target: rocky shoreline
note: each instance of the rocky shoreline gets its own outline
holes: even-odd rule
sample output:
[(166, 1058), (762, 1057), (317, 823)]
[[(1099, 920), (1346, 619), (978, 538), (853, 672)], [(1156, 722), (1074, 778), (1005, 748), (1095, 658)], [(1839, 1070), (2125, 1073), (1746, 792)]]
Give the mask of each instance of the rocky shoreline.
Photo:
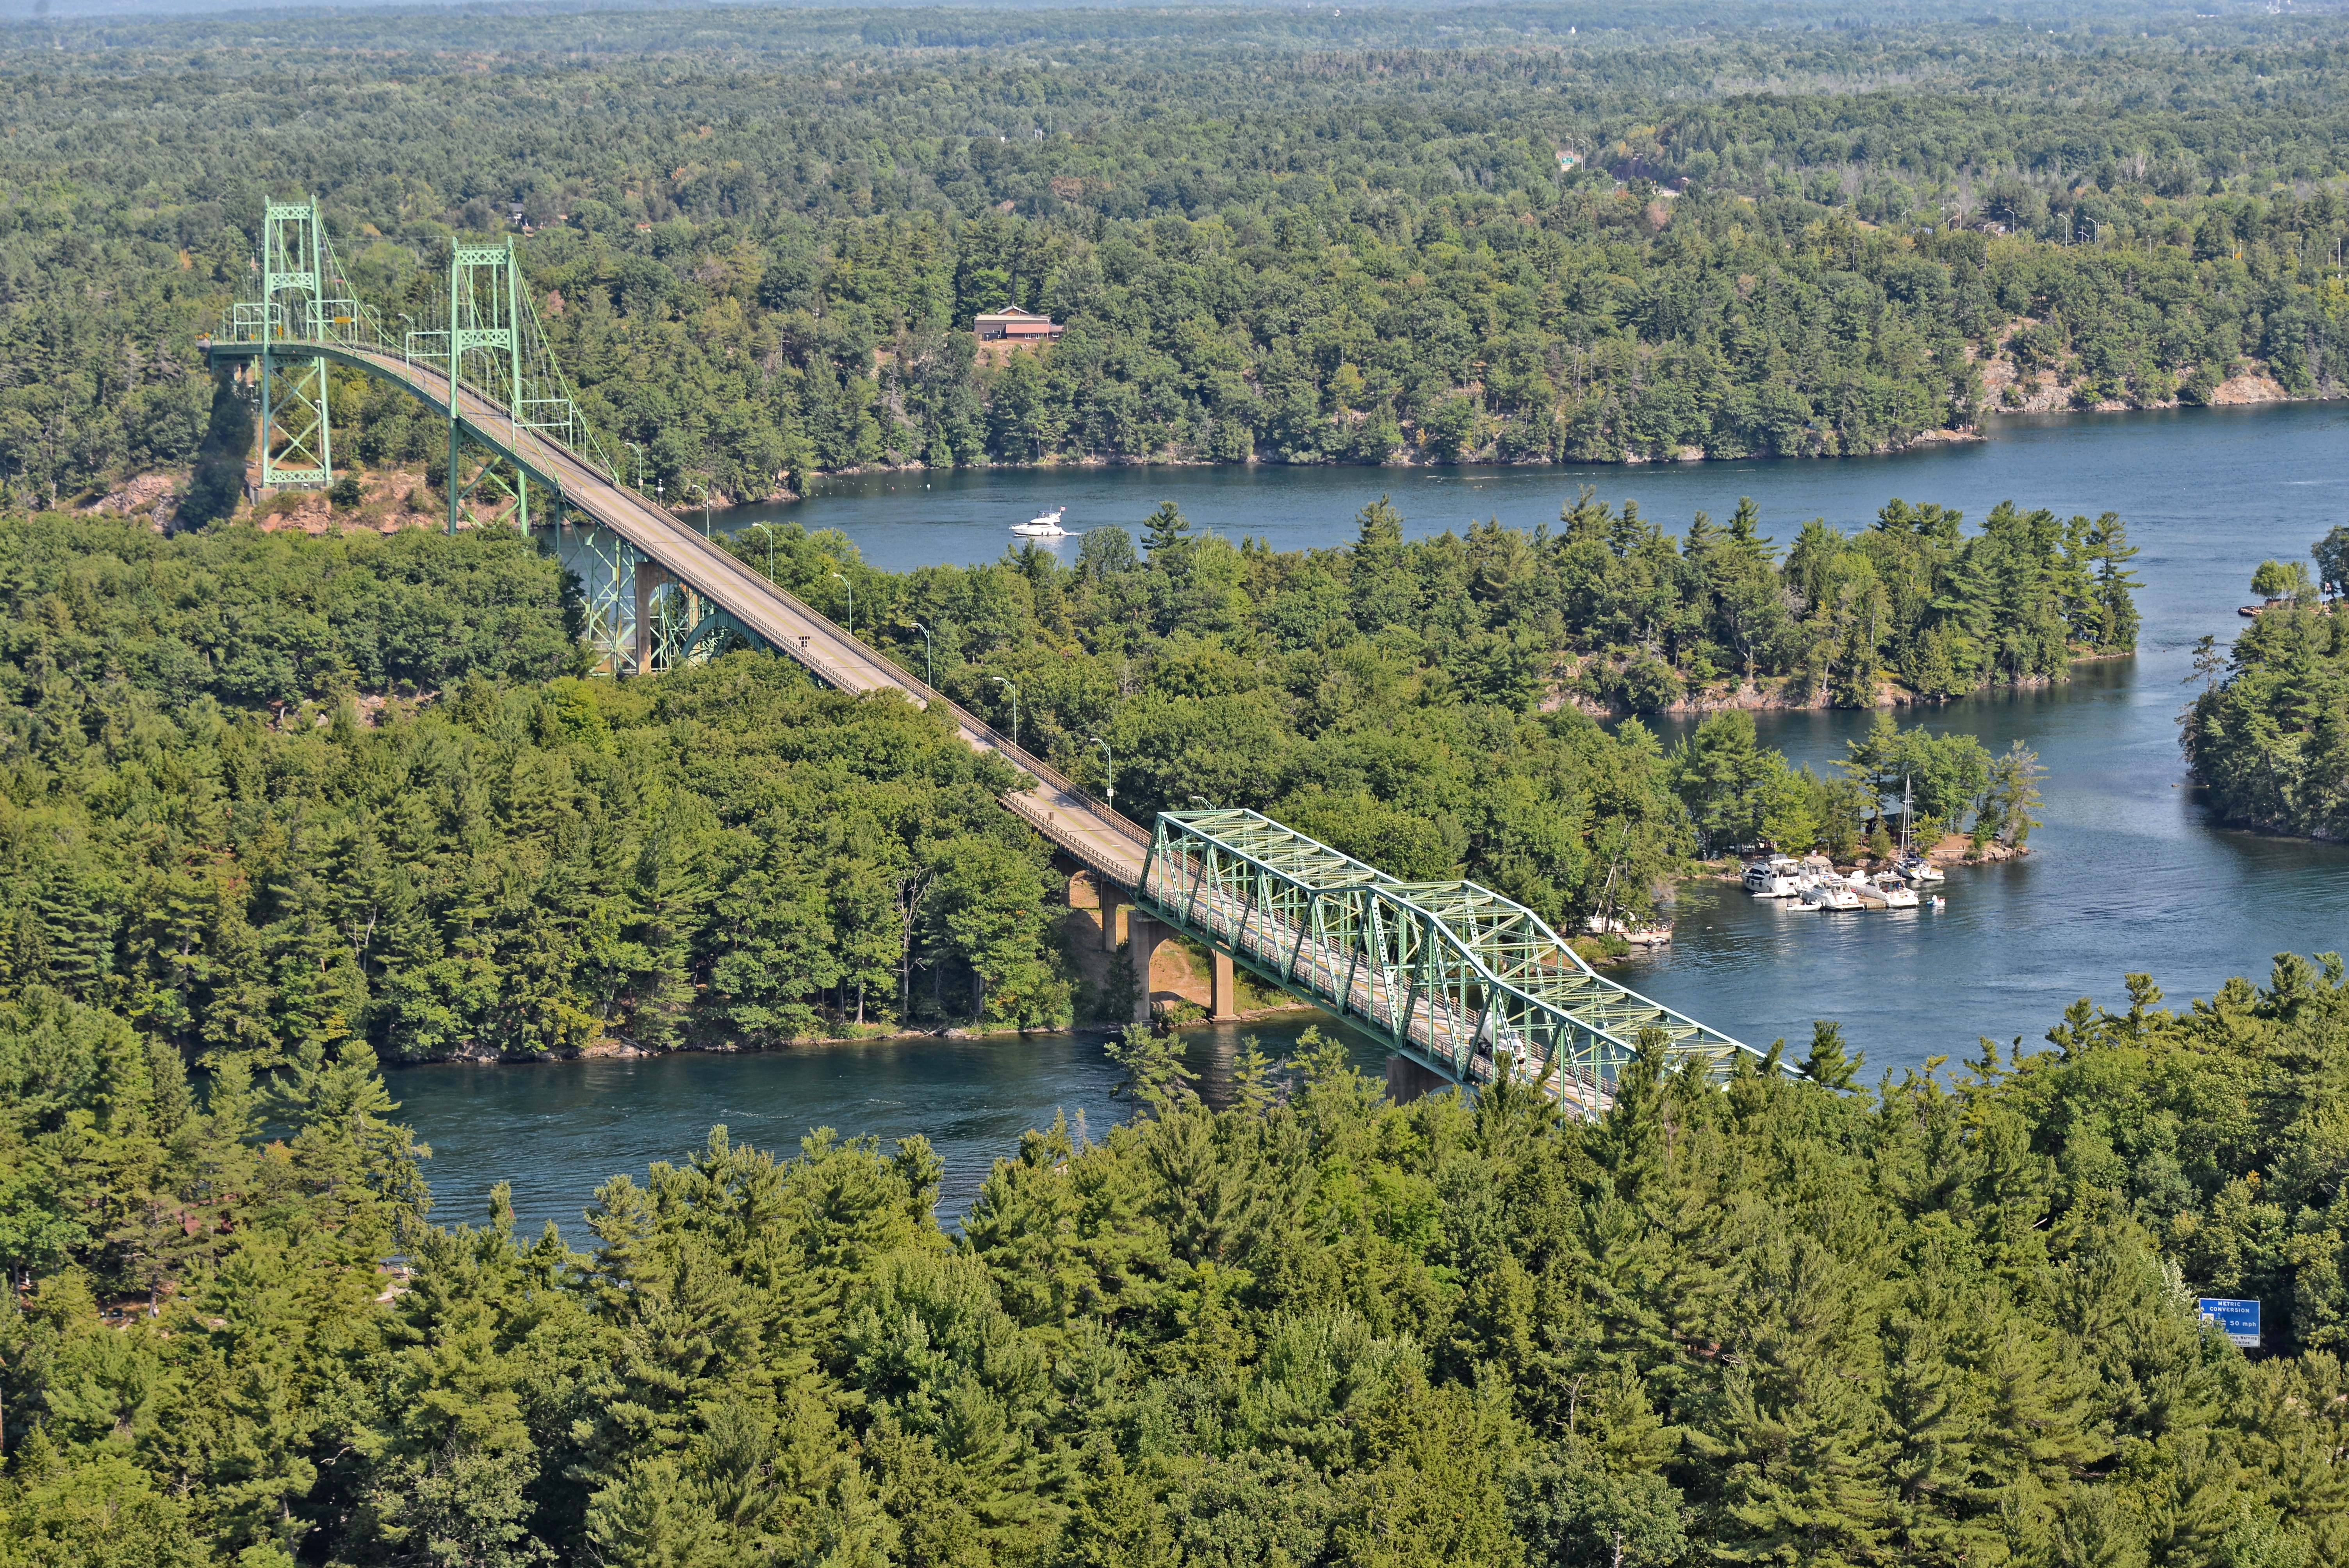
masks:
[[(904, 1028), (849, 1036), (810, 1036), (771, 1046), (746, 1045), (735, 1042), (689, 1042), (665, 1048), (648, 1048), (626, 1039), (613, 1038), (565, 1051), (501, 1053), (484, 1048), (396, 1058), (385, 1066), (458, 1065), (498, 1067), (599, 1059), (638, 1059), (683, 1055), (748, 1055), (920, 1040), (1011, 1042), (1038, 1036), (1097, 1036), (1106, 1040), (1119, 1035), (1127, 1025), (1093, 1019), (1056, 1028), (988, 1027)], [(1319, 1010), (1302, 1003), (1243, 1011), (1226, 1020), (1199, 1017), (1161, 1022), (1161, 1028), (1170, 1032), (1194, 1031), (1220, 1024), (1265, 1022)]]

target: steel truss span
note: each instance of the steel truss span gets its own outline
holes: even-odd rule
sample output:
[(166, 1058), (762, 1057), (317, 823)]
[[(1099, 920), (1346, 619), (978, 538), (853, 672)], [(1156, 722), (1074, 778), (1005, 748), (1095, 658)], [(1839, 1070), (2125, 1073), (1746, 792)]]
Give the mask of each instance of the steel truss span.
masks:
[(1251, 810), (1190, 810), (1159, 815), (1136, 909), (1226, 953), (1269, 983), (1350, 1021), (1444, 1078), (1473, 1088), (1504, 1075), (1541, 1085), (1572, 1112), (1592, 1116), (1611, 1101), (1612, 1085), (1647, 1032), (1661, 1034), (1668, 1059), (1717, 1077), (1733, 1069), (1741, 1055), (1761, 1062), (1753, 1048), (1596, 974), (1538, 915), (1473, 882), (1404, 882)]

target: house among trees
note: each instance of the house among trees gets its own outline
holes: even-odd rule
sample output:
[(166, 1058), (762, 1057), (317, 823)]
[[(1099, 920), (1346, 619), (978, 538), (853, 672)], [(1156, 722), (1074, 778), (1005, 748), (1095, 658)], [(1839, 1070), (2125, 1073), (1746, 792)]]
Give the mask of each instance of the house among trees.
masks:
[(1000, 311), (978, 315), (975, 320), (975, 335), (980, 342), (1003, 340), (1040, 342), (1056, 341), (1063, 335), (1065, 328), (1053, 323), (1049, 316), (1030, 313), (1014, 306), (1008, 306)]

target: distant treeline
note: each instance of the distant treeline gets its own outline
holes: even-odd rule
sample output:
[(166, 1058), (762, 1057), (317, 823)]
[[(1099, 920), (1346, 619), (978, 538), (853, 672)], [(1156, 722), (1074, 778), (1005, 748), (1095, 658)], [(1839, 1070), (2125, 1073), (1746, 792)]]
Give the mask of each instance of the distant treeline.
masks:
[[(758, 497), (812, 469), (1098, 457), (1294, 461), (1600, 459), (1874, 451), (1980, 416), (1986, 361), (2055, 371), (2082, 403), (2196, 400), (2255, 357), (2295, 396), (2333, 387), (2345, 337), (2337, 41), (2305, 21), (2096, 15), (2058, 35), (1974, 17), (1803, 30), (1661, 8), (1582, 38), (1529, 13), (1458, 12), (1457, 47), (1402, 48), (1393, 19), (1164, 14), (719, 13), (688, 40), (651, 13), (578, 27), (571, 17), (285, 18), (257, 41), (246, 24), (121, 24), (0, 54), (0, 483), (45, 501), (193, 457), (214, 406), (191, 346), (247, 284), (257, 213), (270, 196), (320, 192), (355, 284), (391, 318), (427, 308), (451, 235), (526, 223), (534, 297), (607, 439), (637, 443), (664, 483)], [(429, 424), (389, 392), (350, 385), (337, 449), (369, 463), (435, 461)], [(1053, 313), (1070, 331), (1050, 352), (979, 359), (969, 318), (1009, 301)], [(439, 43), (500, 65), (453, 69)]]

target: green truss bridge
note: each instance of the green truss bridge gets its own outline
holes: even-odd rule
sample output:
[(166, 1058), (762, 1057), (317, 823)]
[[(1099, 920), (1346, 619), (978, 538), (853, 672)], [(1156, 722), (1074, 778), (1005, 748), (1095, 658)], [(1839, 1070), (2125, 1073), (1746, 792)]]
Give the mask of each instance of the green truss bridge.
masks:
[(1088, 872), (1102, 899), (1104, 937), (1114, 938), (1117, 903), (1133, 904), (1130, 949), (1147, 1012), (1149, 954), (1169, 930), (1198, 941), (1216, 954), (1217, 1012), (1228, 1011), (1233, 965), (1367, 1031), (1436, 1078), (1473, 1088), (1505, 1073), (1544, 1083), (1572, 1111), (1599, 1109), (1644, 1032), (1660, 1031), (1672, 1057), (1719, 1073), (1748, 1047), (1594, 973), (1534, 913), (1472, 882), (1404, 883), (1251, 811), (1164, 812), (1149, 833), (624, 482), (552, 353), (512, 246), (455, 245), (439, 315), (393, 333), (347, 283), (315, 201), (265, 207), (254, 298), (236, 304), (207, 352), (253, 378), (260, 405), (259, 488), (320, 487), (334, 480), (330, 365), (357, 370), (401, 388), (445, 419), (449, 438), (448, 526), (545, 527), (587, 589), (591, 638), (607, 674), (647, 673), (702, 657), (729, 639), (787, 655), (833, 687), (856, 694), (887, 688), (946, 711), (969, 746), (1000, 754), (1024, 779), (1001, 802)]
[[(1543, 1085), (1575, 1113), (1593, 1115), (1609, 1102), (1615, 1076), (1646, 1033), (1658, 1032), (1678, 1066), (1724, 1074), (1749, 1047), (1594, 972), (1537, 914), (1469, 881), (1404, 882), (1251, 810), (1161, 812), (1138, 893), (1136, 912), (1192, 937), (1278, 988), (1348, 1020), (1439, 1078), (1472, 1088), (1506, 1075)], [(1137, 965), (1146, 964), (1149, 936), (1133, 940)]]

